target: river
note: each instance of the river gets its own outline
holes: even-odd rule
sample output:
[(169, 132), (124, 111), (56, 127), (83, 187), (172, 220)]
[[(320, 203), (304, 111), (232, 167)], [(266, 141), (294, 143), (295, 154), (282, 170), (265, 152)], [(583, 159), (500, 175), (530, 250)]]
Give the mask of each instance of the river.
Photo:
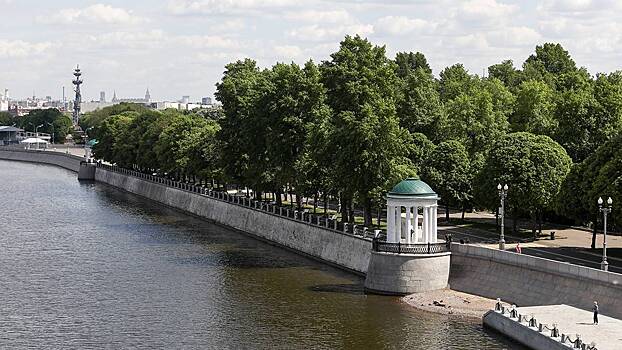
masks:
[(0, 195), (2, 199), (0, 235), (0, 344), (7, 348), (89, 349), (93, 348), (134, 349), (519, 349), (497, 335), (483, 330), (480, 323), (417, 311), (400, 302), (399, 298), (367, 295), (363, 291), (363, 279), (241, 234), (101, 184), (77, 182), (75, 174), (52, 166), (0, 161)]

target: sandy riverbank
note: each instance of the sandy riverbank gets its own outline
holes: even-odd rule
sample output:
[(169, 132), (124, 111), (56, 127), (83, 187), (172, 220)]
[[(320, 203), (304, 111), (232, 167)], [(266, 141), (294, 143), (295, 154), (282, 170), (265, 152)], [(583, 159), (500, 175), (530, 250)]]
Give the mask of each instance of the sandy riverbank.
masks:
[(496, 300), (451, 290), (448, 289), (412, 294), (405, 296), (402, 300), (408, 304), (418, 309), (430, 312), (449, 315), (454, 315), (462, 317), (482, 319), (483, 315), (488, 311), (494, 309)]

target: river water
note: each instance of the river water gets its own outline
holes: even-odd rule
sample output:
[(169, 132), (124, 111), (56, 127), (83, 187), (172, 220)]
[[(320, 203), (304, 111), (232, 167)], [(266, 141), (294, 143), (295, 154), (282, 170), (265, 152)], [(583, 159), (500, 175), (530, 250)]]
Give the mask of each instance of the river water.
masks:
[(135, 349), (517, 349), (498, 336), (484, 331), (478, 323), (413, 310), (396, 298), (364, 294), (361, 278), (140, 198), (100, 184), (77, 182), (75, 174), (56, 167), (4, 161), (0, 161), (0, 224), (0, 348), (88, 349), (92, 348)]

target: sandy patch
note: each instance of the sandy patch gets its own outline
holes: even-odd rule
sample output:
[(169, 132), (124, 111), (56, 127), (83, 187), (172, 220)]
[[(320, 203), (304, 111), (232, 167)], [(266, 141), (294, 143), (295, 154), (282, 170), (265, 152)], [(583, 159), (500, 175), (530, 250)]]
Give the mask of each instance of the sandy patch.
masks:
[(421, 310), (442, 314), (481, 319), (487, 311), (494, 309), (496, 300), (451, 290), (449, 289), (444, 289), (428, 292), (411, 294), (404, 297), (402, 300), (414, 307)]

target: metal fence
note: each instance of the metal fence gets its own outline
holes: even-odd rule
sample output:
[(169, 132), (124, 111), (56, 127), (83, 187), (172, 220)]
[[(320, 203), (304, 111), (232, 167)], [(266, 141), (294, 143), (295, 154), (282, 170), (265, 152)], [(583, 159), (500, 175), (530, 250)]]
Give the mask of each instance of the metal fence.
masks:
[(172, 180), (161, 176), (144, 173), (112, 165), (97, 163), (97, 167), (110, 171), (123, 174), (177, 189), (194, 193), (215, 199), (257, 210), (263, 211), (270, 214), (289, 218), (309, 225), (322, 227), (322, 228), (344, 234), (355, 236), (369, 240), (375, 237), (387, 236), (383, 231), (370, 229), (361, 225), (350, 224), (339, 221), (335, 216), (317, 215), (306, 210), (299, 210), (289, 207), (279, 206), (272, 202), (258, 201), (249, 197), (231, 194), (225, 191), (219, 191), (206, 187), (180, 181)]
[(372, 245), (373, 251), (380, 252), (384, 252), (400, 254), (432, 254), (448, 252), (450, 251), (450, 242), (437, 243), (417, 244), (391, 243), (385, 242), (378, 239), (374, 239)]

